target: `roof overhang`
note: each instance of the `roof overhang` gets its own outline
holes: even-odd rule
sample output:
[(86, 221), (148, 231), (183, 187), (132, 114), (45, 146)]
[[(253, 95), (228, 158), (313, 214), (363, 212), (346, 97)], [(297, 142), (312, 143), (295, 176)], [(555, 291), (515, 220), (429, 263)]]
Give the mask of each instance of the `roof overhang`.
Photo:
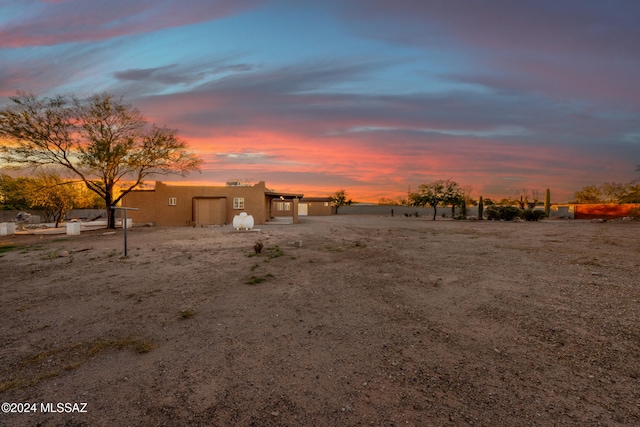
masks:
[(265, 192), (265, 196), (272, 199), (289, 200), (298, 199), (302, 199), (304, 195), (302, 194), (291, 193), (269, 192)]
[(329, 197), (305, 197), (304, 200), (301, 201), (306, 202), (331, 202), (333, 198)]

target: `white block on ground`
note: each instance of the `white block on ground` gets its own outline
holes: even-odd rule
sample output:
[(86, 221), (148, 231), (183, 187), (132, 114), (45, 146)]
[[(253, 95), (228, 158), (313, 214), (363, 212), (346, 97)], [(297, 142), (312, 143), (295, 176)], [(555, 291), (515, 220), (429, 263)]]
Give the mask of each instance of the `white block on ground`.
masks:
[(80, 235), (81, 233), (81, 223), (79, 222), (71, 222), (66, 224), (67, 230), (67, 235)]
[[(126, 221), (126, 228), (130, 229), (131, 228), (133, 227), (133, 220), (131, 218), (127, 218)], [(123, 227), (124, 229), (124, 225), (123, 223)]]
[(4, 236), (13, 235), (15, 234), (15, 223), (11, 222), (2, 222), (4, 223), (0, 223), (0, 236)]

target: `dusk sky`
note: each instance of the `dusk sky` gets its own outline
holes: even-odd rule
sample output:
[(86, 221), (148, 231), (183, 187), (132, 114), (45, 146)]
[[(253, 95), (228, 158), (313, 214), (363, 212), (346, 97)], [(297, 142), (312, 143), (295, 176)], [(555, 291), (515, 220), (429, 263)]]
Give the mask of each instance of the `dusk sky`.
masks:
[(201, 173), (190, 174), (183, 182), (219, 185), (228, 180), (264, 181), (275, 190), (322, 197), (343, 187), (357, 201), (376, 201), (382, 197), (395, 198), (425, 182), (449, 178), (472, 190), (472, 197), (510, 197), (520, 189), (551, 189), (553, 202), (567, 201), (583, 186), (611, 181), (626, 182), (640, 177), (635, 168), (640, 162), (640, 0), (499, 0), (481, 1), (325, 0), (321, 1), (83, 0), (0, 0), (0, 108), (19, 90), (42, 96), (73, 93), (81, 98), (104, 90), (138, 107), (151, 122), (176, 129), (206, 161)]

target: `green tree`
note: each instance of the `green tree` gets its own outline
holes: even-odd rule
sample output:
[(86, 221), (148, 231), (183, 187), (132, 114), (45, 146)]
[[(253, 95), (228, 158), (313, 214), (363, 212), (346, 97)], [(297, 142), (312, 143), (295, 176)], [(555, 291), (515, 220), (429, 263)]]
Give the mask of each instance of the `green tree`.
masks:
[(640, 203), (640, 184), (629, 184), (626, 188), (625, 194), (621, 196), (621, 198), (617, 201), (620, 203)]
[(43, 211), (43, 216), (56, 222), (56, 227), (70, 209), (77, 208), (87, 208), (91, 209), (100, 207), (101, 201), (94, 192), (87, 189), (81, 181), (70, 181), (62, 179), (58, 174), (53, 171), (40, 170), (36, 177), (21, 177), (13, 178), (5, 174), (0, 175), (0, 203), (4, 209), (16, 209), (20, 210), (29, 208)]
[(449, 180), (439, 180), (426, 184), (421, 184), (418, 191), (409, 194), (409, 201), (412, 206), (430, 206), (434, 208), (433, 220), (436, 220), (437, 210), (437, 206), (443, 204), (449, 205), (458, 204), (463, 198), (463, 192), (456, 182)]
[(338, 212), (339, 207), (353, 204), (352, 200), (348, 198), (347, 193), (344, 189), (341, 189), (330, 195), (331, 199), (332, 206), (336, 207), (336, 215)]
[(594, 185), (585, 186), (582, 190), (575, 192), (574, 199), (575, 203), (591, 204), (606, 203), (640, 203), (640, 180), (635, 180), (626, 183), (606, 182), (598, 186)]
[(519, 200), (517, 200), (513, 198), (508, 197), (502, 199), (498, 202), (493, 204), (495, 204), (505, 206), (520, 206), (522, 205)]
[(80, 186), (78, 182), (65, 181), (57, 174), (50, 172), (40, 172), (36, 178), (30, 179), (26, 188), (31, 207), (37, 209), (42, 209), (47, 217), (55, 221), (56, 228), (68, 212), (75, 207), (82, 207), (91, 204), (93, 200), (91, 193), (87, 189)]
[(599, 187), (595, 185), (584, 186), (581, 191), (576, 191), (574, 195), (574, 201), (577, 203), (585, 204), (602, 203), (603, 199), (603, 196)]
[(602, 199), (603, 203), (618, 203), (628, 194), (631, 183), (626, 183), (608, 182), (604, 182), (599, 188), (602, 195)]
[[(620, 203), (640, 203), (640, 178), (630, 182), (628, 185), (626, 194), (621, 198)], [(640, 173), (640, 165), (638, 165), (635, 170)]]
[(402, 204), (402, 200), (400, 199), (394, 199), (383, 197), (378, 200), (378, 205), (393, 206), (397, 206)]
[(150, 125), (138, 110), (107, 93), (95, 94), (84, 100), (74, 97), (58, 95), (52, 98), (37, 99), (33, 94), (20, 93), (11, 99), (14, 103), (0, 111), (0, 137), (7, 139), (0, 148), (1, 158), (11, 166), (26, 166), (61, 165), (85, 183), (86, 187), (100, 196), (108, 212), (108, 228), (115, 228), (115, 213), (112, 209), (126, 194), (140, 185), (147, 176), (161, 174), (176, 174), (185, 175), (200, 168), (202, 161), (197, 155), (189, 151), (186, 142), (179, 138), (176, 130)]
[(25, 192), (26, 179), (20, 177), (14, 178), (7, 174), (0, 174), (0, 209), (13, 210), (13, 209), (18, 210), (26, 209), (30, 207), (30, 203)]

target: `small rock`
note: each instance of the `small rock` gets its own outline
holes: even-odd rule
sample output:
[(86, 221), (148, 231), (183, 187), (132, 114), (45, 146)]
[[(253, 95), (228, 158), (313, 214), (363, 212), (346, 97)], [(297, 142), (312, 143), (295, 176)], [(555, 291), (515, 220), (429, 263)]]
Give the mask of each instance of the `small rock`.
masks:
[(58, 252), (58, 257), (67, 257), (69, 256), (69, 252), (65, 250)]

